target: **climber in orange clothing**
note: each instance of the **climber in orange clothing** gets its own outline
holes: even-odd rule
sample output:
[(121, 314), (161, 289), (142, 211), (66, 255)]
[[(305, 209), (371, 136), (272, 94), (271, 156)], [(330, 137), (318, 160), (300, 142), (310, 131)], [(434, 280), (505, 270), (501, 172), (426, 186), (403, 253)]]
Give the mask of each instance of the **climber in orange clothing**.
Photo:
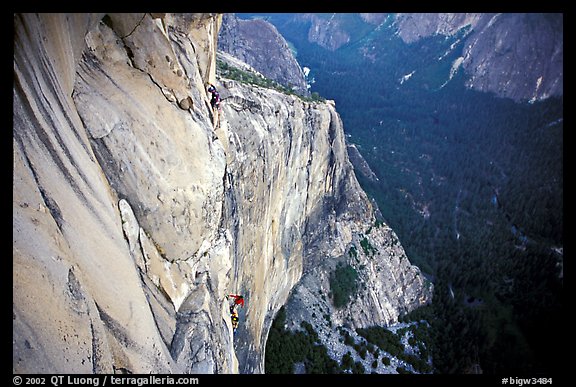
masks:
[(236, 332), (237, 329), (239, 324), (239, 319), (237, 311), (234, 308), (231, 312), (231, 318), (233, 330), (233, 332)]
[(233, 306), (238, 305), (239, 305), (242, 307), (244, 307), (244, 299), (242, 295), (237, 295), (231, 294), (226, 297), (228, 298), (233, 298), (234, 300)]
[(233, 301), (229, 308), (230, 310), (231, 317), (233, 329), (235, 333), (237, 329), (239, 324), (239, 317), (238, 313), (236, 309), (237, 305), (244, 307), (244, 299), (242, 295), (238, 295), (232, 294), (226, 296), (227, 299), (233, 298)]

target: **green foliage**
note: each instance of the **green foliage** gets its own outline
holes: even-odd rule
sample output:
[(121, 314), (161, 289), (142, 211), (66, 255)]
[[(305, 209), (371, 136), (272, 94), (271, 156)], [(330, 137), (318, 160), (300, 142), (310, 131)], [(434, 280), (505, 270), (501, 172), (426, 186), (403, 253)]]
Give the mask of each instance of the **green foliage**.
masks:
[[(368, 257), (372, 256), (377, 253), (377, 249), (372, 246), (366, 236), (365, 236), (361, 239), (360, 244), (365, 255)], [(371, 230), (370, 228), (369, 231)]]
[(368, 353), (366, 346), (362, 344), (357, 344), (353, 345), (354, 348), (362, 359), (364, 360), (366, 359), (367, 351)]
[(361, 362), (357, 361), (352, 368), (352, 373), (355, 374), (362, 374), (366, 373), (366, 370), (364, 366)]
[(286, 312), (283, 306), (279, 311), (271, 326), (266, 346), (266, 350), (265, 367), (266, 373), (275, 374), (290, 374), (294, 372), (294, 364), (300, 362), (304, 362), (308, 374), (318, 373), (322, 374), (335, 373), (339, 371), (338, 363), (332, 359), (328, 355), (326, 347), (320, 344), (318, 335), (311, 324), (305, 321), (301, 321), (301, 327), (305, 330), (294, 332), (288, 331), (284, 329)]
[(302, 97), (300, 98), (306, 101), (315, 101), (324, 102), (327, 100), (321, 96), (318, 92), (312, 92), (311, 95), (311, 97)]
[(373, 228), (381, 228), (384, 223), (383, 221), (376, 219), (374, 225), (369, 227), (365, 234), (369, 235), (370, 234)]
[(346, 331), (344, 330), (340, 332), (343, 332), (344, 340), (344, 344), (348, 346), (352, 346), (355, 345), (355, 342), (351, 335)]
[(354, 362), (353, 357), (352, 357), (350, 352), (346, 352), (348, 353), (344, 354), (341, 360), (340, 367), (341, 371), (346, 371), (346, 370), (350, 371), (354, 374), (363, 374), (366, 372), (365, 368), (361, 362)]
[(301, 323), (301, 327), (304, 328), (308, 335), (312, 340), (314, 342), (319, 342), (319, 338), (317, 333), (314, 329), (311, 324), (305, 321), (302, 321)]
[(359, 335), (365, 338), (368, 342), (378, 346), (381, 350), (389, 353), (394, 356), (398, 357), (404, 353), (404, 347), (400, 341), (400, 337), (387, 329), (382, 327), (374, 326), (376, 327), (362, 328), (357, 328), (356, 331)]
[(349, 351), (343, 355), (341, 360), (340, 367), (343, 370), (352, 369), (354, 366), (354, 362), (353, 357), (352, 357), (350, 352)]
[[(364, 349), (371, 345), (375, 345), (382, 350), (412, 365), (416, 372), (423, 373), (428, 373), (432, 372), (432, 368), (428, 363), (428, 352), (422, 353), (418, 356), (411, 354), (407, 354), (404, 347), (401, 342), (401, 337), (404, 333), (408, 329), (413, 330), (414, 334), (414, 345), (418, 345), (418, 339), (425, 339), (424, 333), (422, 333), (422, 328), (412, 326), (403, 332), (400, 329), (396, 334), (383, 327), (357, 328), (356, 332), (367, 340), (368, 344), (367, 346), (355, 344), (354, 346), (362, 358), (362, 353), (365, 353)], [(390, 359), (385, 355), (382, 360), (383, 364), (390, 365)]]
[(358, 253), (355, 245), (351, 245), (350, 250), (349, 248), (349, 253), (348, 253), (351, 258), (357, 259), (358, 255)]
[(378, 349), (371, 343), (367, 343), (366, 345), (367, 351), (371, 353), (375, 353)]
[(402, 367), (398, 366), (396, 369), (396, 370), (398, 373), (399, 374), (411, 374), (411, 372), (406, 369)]
[(311, 93), (311, 97), (302, 96), (294, 92), (293, 90), (270, 79), (255, 73), (247, 71), (245, 71), (230, 65), (222, 60), (217, 60), (217, 66), (218, 74), (223, 77), (245, 83), (267, 88), (276, 90), (285, 94), (298, 96), (302, 100), (310, 102), (323, 102), (326, 100), (320, 96), (318, 92)]
[(374, 227), (379, 228), (383, 226), (384, 224), (385, 223), (381, 220), (376, 219), (375, 222), (375, 223)]
[(403, 353), (398, 358), (402, 360), (409, 364), (411, 364), (415, 371), (419, 373), (428, 373), (432, 372), (432, 368), (427, 362), (427, 361), (417, 356), (410, 354)]
[(337, 308), (341, 308), (349, 302), (350, 298), (354, 296), (358, 289), (358, 273), (352, 266), (339, 264), (334, 272), (330, 276), (329, 280), (334, 306)]

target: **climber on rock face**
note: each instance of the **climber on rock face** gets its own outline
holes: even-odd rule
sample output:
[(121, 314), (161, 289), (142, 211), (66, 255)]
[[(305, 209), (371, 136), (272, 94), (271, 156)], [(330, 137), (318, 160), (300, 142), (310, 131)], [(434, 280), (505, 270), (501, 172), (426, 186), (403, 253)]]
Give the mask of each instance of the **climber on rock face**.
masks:
[(229, 308), (231, 316), (233, 331), (236, 332), (236, 330), (239, 324), (239, 317), (236, 308), (239, 304), (242, 308), (244, 305), (244, 300), (242, 295), (239, 295), (231, 294), (226, 296), (227, 299), (232, 299), (233, 301)]
[[(212, 108), (213, 120), (214, 130), (218, 128), (219, 126), (219, 114), (221, 109), (220, 105), (221, 99), (220, 95), (213, 84), (209, 84), (208, 88), (208, 92), (212, 93), (212, 97), (210, 101), (210, 104)], [(215, 139), (214, 137), (213, 140)]]
[(231, 308), (231, 316), (233, 331), (236, 332), (237, 327), (238, 329), (239, 319), (238, 314), (233, 305)]
[(244, 307), (244, 299), (242, 295), (239, 295), (231, 294), (226, 297), (228, 298), (233, 298), (234, 301), (233, 306), (239, 305), (242, 307)]
[(220, 95), (213, 84), (209, 84), (208, 90), (212, 95), (212, 97), (210, 103), (213, 110), (220, 109), (220, 102), (221, 100)]

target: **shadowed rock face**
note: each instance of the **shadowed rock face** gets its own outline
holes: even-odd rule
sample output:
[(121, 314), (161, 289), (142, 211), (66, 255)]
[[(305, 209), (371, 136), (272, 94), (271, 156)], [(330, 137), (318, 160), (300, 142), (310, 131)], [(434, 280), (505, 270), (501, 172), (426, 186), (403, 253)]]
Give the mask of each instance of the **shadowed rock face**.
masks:
[(242, 20), (231, 14), (224, 14), (222, 27), (219, 33), (218, 49), (231, 55), (248, 64), (268, 78), (272, 79), (285, 86), (292, 87), (299, 95), (309, 95), (303, 71), (293, 55), (285, 40), (272, 24), (263, 20)]
[(464, 68), (470, 76), (467, 85), (478, 90), (490, 92), (519, 101), (524, 100), (534, 101), (563, 95), (563, 23), (561, 14), (503, 14), (492, 16), (468, 38), (464, 52)]
[[(263, 372), (264, 348), (270, 322), (304, 272), (323, 275), (321, 261), (329, 262), (341, 256), (360, 231), (374, 222), (373, 209), (357, 182), (346, 152), (341, 121), (332, 103), (307, 103), (292, 96), (215, 77), (216, 40), (221, 16), (210, 14), (149, 14), (69, 15), (14, 15), (13, 246), (13, 371), (20, 373), (121, 373), (212, 373)], [(417, 286), (418, 270), (405, 262), (395, 266), (394, 276), (364, 274), (374, 282), (366, 289), (391, 298), (386, 314), (358, 314), (357, 324), (389, 322), (429, 297), (428, 289)], [(206, 83), (218, 84), (224, 98), (219, 127), (214, 131)], [(233, 336), (226, 294), (243, 293), (247, 304), (240, 312), (241, 326)], [(375, 306), (368, 300), (358, 306), (367, 310)], [(395, 288), (397, 295), (384, 289)]]
[(533, 101), (563, 95), (563, 14), (523, 14), (505, 13), (503, 14), (400, 14), (396, 16), (399, 36), (406, 42), (412, 42), (425, 37), (437, 34), (446, 35), (453, 35), (463, 28), (470, 27), (465, 40), (461, 63), (468, 76), (466, 86), (519, 101)]
[(401, 13), (395, 15), (395, 21), (397, 26), (398, 34), (404, 42), (411, 43), (426, 37), (439, 34), (448, 36), (456, 34), (460, 29), (468, 26), (474, 29), (480, 22), (483, 18), (483, 14), (478, 13)]

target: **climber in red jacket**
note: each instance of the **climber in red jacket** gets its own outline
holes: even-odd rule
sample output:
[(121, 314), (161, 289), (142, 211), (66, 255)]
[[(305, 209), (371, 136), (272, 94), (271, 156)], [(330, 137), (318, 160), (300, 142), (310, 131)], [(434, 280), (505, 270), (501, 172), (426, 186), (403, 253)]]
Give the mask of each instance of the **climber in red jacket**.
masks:
[(242, 307), (244, 307), (244, 299), (242, 295), (237, 295), (231, 294), (226, 297), (231, 298), (235, 299), (234, 300), (233, 306), (238, 305), (239, 305)]

